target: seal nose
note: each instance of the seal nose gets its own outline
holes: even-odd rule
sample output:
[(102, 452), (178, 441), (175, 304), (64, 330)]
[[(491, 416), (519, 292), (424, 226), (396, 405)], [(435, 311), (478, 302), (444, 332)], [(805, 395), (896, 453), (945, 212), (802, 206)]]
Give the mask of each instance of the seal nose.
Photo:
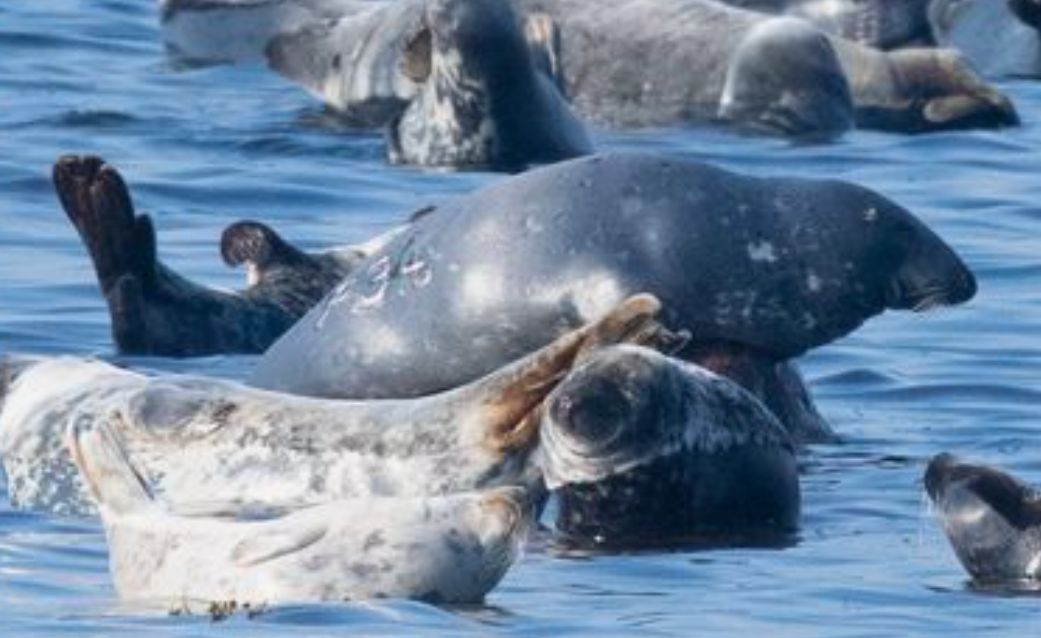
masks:
[(976, 278), (970, 269), (950, 247), (934, 236), (923, 240), (912, 248), (911, 253), (896, 273), (887, 295), (887, 304), (890, 308), (923, 311), (940, 306), (949, 306), (961, 304), (973, 298), (978, 288)]
[(631, 411), (630, 401), (617, 383), (610, 379), (599, 377), (595, 377), (584, 381), (580, 387), (565, 391), (554, 399), (550, 407), (551, 418), (565, 432), (572, 437), (590, 444), (605, 444), (614, 438)]
[(935, 502), (940, 498), (940, 492), (945, 485), (949, 476), (950, 472), (957, 463), (957, 459), (949, 453), (944, 452), (933, 457), (927, 467), (924, 477), (924, 483), (925, 489), (931, 500)]

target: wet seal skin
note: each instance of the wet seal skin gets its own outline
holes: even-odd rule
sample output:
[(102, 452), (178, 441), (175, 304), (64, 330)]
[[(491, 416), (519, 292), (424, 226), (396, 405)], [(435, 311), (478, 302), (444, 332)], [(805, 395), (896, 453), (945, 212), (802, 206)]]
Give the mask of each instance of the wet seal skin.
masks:
[(653, 154), (607, 153), (533, 170), (449, 201), (417, 220), (364, 262), (263, 355), (250, 381), (258, 386), (314, 396), (419, 396), (467, 381), (546, 342), (550, 337), (601, 313), (628, 294), (647, 290), (662, 300), (665, 326), (690, 331), (692, 338), (679, 356), (729, 373), (759, 396), (802, 441), (830, 438), (813, 408), (789, 359), (845, 335), (887, 308), (919, 311), (964, 302), (976, 293), (975, 278), (953, 250), (905, 209), (867, 189), (839, 181), (748, 177), (689, 160)]
[[(569, 330), (602, 316), (627, 296), (649, 290), (663, 301), (668, 325), (693, 335), (679, 356), (731, 377), (766, 403), (799, 442), (832, 440), (834, 435), (816, 411), (792, 358), (847, 334), (887, 308), (918, 311), (962, 303), (976, 294), (975, 278), (954, 251), (909, 212), (872, 191), (842, 181), (746, 177), (697, 162), (655, 154), (608, 153), (540, 168), (421, 210), (414, 219), (362, 246), (335, 253), (349, 256), (350, 273), (264, 354), (251, 381), (260, 387), (314, 396), (350, 398), (418, 397), (464, 384), (540, 347)], [(113, 330), (121, 349), (136, 343), (119, 335), (132, 334), (156, 354), (244, 351), (243, 341), (221, 336), (220, 313), (215, 311), (198, 335), (166, 324), (187, 321), (229, 295), (194, 284), (160, 266), (183, 296), (141, 295), (131, 314), (110, 300)], [(100, 274), (105, 263), (135, 250), (115, 240), (92, 252)], [(265, 317), (240, 317), (226, 330), (233, 336)], [(251, 333), (269, 340), (281, 336), (273, 329)], [(266, 288), (258, 285), (248, 299), (262, 301)], [(247, 226), (244, 238), (270, 237)], [(233, 297), (232, 310), (245, 306)]]
[(785, 543), (799, 526), (800, 494), (794, 444), (774, 415), (757, 399), (733, 383), (698, 366), (641, 347), (617, 346), (597, 351), (584, 360), (547, 398), (538, 459), (548, 486), (557, 497), (556, 527), (567, 546), (612, 549), (699, 543)]
[(69, 427), (69, 451), (97, 503), (105, 530), (111, 575), (120, 598), (169, 606), (189, 601), (209, 602), (211, 611), (226, 613), (236, 608), (278, 603), (359, 600), (374, 598), (412, 598), (440, 604), (473, 604), (481, 602), (514, 562), (534, 519), (534, 509), (524, 487), (505, 487), (440, 496), (339, 499), (314, 504), (300, 503), (259, 512), (235, 502), (209, 503), (184, 515), (150, 492), (111, 431), (79, 423)]
[(431, 496), (503, 485), (525, 485), (536, 495), (541, 491), (541, 477), (531, 462), (540, 424), (538, 406), (581, 355), (622, 341), (660, 346), (677, 338), (654, 319), (661, 306), (651, 295), (636, 295), (624, 301), (603, 317), (474, 382), (446, 392), (414, 399), (353, 401), (305, 398), (256, 390), (233, 382), (194, 376), (150, 377), (94, 360), (66, 358), (5, 361), (1, 370), (6, 387), (0, 417), (0, 449), (13, 505), (63, 514), (87, 513), (92, 508), (61, 442), (68, 427), (87, 427), (104, 432), (132, 466), (147, 491), (161, 495), (165, 504), (183, 514), (200, 509), (209, 512), (208, 502), (236, 503), (239, 510), (311, 504), (337, 499), (376, 496)]
[(945, 533), (959, 561), (977, 583), (984, 586), (1037, 589), (1041, 575), (1041, 493), (1035, 488), (996, 468), (963, 462), (949, 453), (936, 455), (929, 463), (924, 476), (925, 491), (934, 506)]

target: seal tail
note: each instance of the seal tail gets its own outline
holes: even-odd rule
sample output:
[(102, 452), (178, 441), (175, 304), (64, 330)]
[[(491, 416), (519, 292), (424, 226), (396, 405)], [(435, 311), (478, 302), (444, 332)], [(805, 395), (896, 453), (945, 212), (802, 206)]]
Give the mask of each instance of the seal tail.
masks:
[(155, 232), (151, 219), (146, 215), (137, 215), (126, 184), (118, 172), (97, 156), (63, 156), (54, 164), (53, 181), (60, 203), (87, 249), (93, 263), (99, 286), (108, 304), (112, 322), (113, 337), (121, 350), (127, 352), (143, 352), (148, 350), (145, 300), (156, 293), (161, 267), (158, 261)]
[(111, 430), (104, 425), (83, 426), (73, 423), (67, 432), (66, 445), (82, 477), (93, 495), (100, 510), (104, 513), (124, 514), (155, 506), (153, 496), (145, 481), (132, 465)]
[(500, 453), (529, 446), (536, 440), (540, 416), (537, 407), (581, 357), (598, 348), (620, 343), (655, 344), (676, 342), (663, 336), (667, 331), (654, 320), (661, 307), (659, 300), (651, 294), (639, 294), (628, 298), (600, 319), (568, 333), (541, 349), (467, 387), (479, 395), (485, 407), (485, 440), (490, 448)]
[(157, 268), (155, 234), (150, 218), (146, 215), (136, 215), (127, 185), (117, 171), (97, 156), (63, 156), (55, 163), (53, 171), (54, 186), (62, 206), (88, 250), (93, 262), (102, 291), (107, 294), (114, 288), (122, 277), (131, 276), (148, 285), (154, 284)]

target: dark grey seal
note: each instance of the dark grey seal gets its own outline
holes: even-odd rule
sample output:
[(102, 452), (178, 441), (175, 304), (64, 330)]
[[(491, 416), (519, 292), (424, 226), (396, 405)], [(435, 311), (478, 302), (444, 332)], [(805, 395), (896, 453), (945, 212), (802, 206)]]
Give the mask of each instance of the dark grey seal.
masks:
[(641, 347), (617, 346), (596, 351), (579, 364), (546, 400), (540, 437), (539, 458), (546, 484), (557, 497), (556, 527), (569, 544), (615, 548), (677, 543), (724, 543), (783, 542), (798, 526), (800, 495), (795, 447), (776, 417), (758, 400), (732, 382), (702, 368)]
[(945, 243), (904, 209), (869, 190), (839, 181), (747, 177), (697, 162), (645, 154), (615, 153), (565, 162), (519, 175), (446, 203), (419, 218), (353, 270), (340, 285), (268, 350), (251, 379), (259, 387), (319, 396), (360, 397), (416, 396), (459, 385), (542, 345), (564, 331), (600, 315), (631, 294), (645, 290), (662, 299), (664, 324), (691, 331), (693, 338), (680, 355), (723, 371), (732, 368), (751, 377), (742, 385), (779, 389), (761, 398), (788, 424), (804, 422), (810, 405), (797, 374), (783, 362), (844, 335), (887, 308), (917, 310), (962, 302), (974, 296), (974, 276)]
[(945, 532), (960, 562), (978, 583), (1018, 585), (1032, 583), (1036, 587), (1041, 576), (1041, 494), (1034, 488), (1001, 471), (987, 466), (963, 463), (947, 452), (933, 458), (928, 465), (924, 478), (925, 490), (936, 508)]
[(114, 342), (123, 353), (171, 356), (195, 356), (227, 352), (261, 353), (349, 272), (352, 263), (362, 260), (361, 251), (347, 250), (311, 255), (294, 248), (268, 227), (254, 222), (240, 222), (226, 229), (221, 240), (221, 254), (227, 264), (248, 266), (250, 287), (239, 294), (193, 284), (158, 261), (154, 227), (149, 216), (136, 214), (126, 185), (117, 171), (96, 157), (65, 156), (57, 161), (52, 174), (59, 200), (91, 255), (101, 291), (110, 310)]

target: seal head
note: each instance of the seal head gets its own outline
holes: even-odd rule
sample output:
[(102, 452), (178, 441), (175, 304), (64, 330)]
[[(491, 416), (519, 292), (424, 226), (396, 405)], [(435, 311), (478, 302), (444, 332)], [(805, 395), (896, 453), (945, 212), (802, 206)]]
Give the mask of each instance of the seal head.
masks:
[(773, 543), (798, 526), (799, 488), (793, 447), (779, 422), (759, 401), (733, 383), (706, 370), (639, 346), (617, 346), (597, 351), (571, 373), (549, 397), (541, 436), (540, 463), (548, 486), (559, 498), (557, 526), (569, 542), (580, 545), (627, 547), (677, 542), (760, 542), (767, 535)]
[(1041, 493), (1008, 474), (987, 466), (963, 463), (949, 453), (936, 455), (929, 463), (924, 476), (925, 491), (937, 509), (944, 530), (960, 562), (975, 580), (981, 583), (1014, 583), (1025, 580), (1034, 581), (1041, 575)]

